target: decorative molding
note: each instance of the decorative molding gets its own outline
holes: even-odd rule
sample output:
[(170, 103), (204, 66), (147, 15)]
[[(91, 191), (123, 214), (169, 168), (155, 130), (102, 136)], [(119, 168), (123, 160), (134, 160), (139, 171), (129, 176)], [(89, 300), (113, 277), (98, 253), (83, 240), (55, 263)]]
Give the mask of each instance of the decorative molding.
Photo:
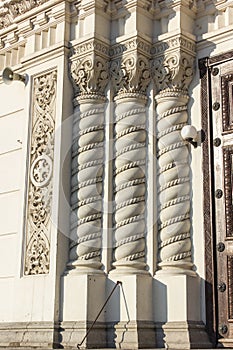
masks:
[(221, 77), (222, 100), (222, 115), (223, 131), (231, 131), (233, 128), (233, 116), (232, 118), (233, 108), (232, 106), (233, 102), (233, 96), (232, 98), (233, 90), (233, 74), (227, 74), (222, 76)]
[(233, 235), (232, 231), (233, 219), (233, 196), (232, 189), (233, 181), (232, 183), (233, 165), (233, 146), (223, 147), (223, 156), (224, 178), (224, 185), (225, 195), (226, 227), (226, 237), (232, 237)]
[(109, 45), (101, 41), (94, 38), (92, 39), (84, 41), (86, 42), (78, 43), (73, 45), (70, 51), (70, 54), (71, 58), (75, 59), (75, 57), (72, 57), (77, 55), (78, 57), (86, 55), (94, 52), (98, 55), (108, 58), (109, 54)]
[(122, 57), (122, 54), (131, 52), (136, 50), (139, 54), (140, 53), (145, 56), (145, 54), (148, 58), (151, 56), (151, 52), (152, 48), (150, 43), (146, 41), (139, 37), (135, 37), (123, 42), (115, 45), (111, 46), (110, 51), (110, 56), (115, 58), (120, 57)]
[(4, 1), (2, 5), (0, 7), (0, 29), (6, 28), (7, 27), (14, 23), (14, 19), (18, 16), (23, 14), (29, 11), (34, 8), (39, 6), (46, 2), (46, 0), (12, 0), (8, 1)]
[(111, 77), (113, 84), (113, 86), (117, 94), (132, 93), (136, 93), (144, 95), (146, 94), (146, 91), (151, 79), (150, 63), (149, 59), (136, 52), (124, 56), (117, 60), (113, 60), (111, 63)]
[(191, 40), (183, 35), (178, 34), (180, 35), (174, 36), (170, 38), (163, 41), (163, 40), (158, 41), (156, 44), (154, 44), (151, 50), (152, 55), (159, 56), (164, 54), (165, 52), (174, 50), (179, 49), (187, 53), (188, 54), (195, 56), (196, 50), (196, 45), (194, 40)]
[(216, 302), (213, 289), (214, 282), (214, 271), (215, 267), (214, 263), (213, 254), (215, 247), (213, 241), (213, 229), (212, 206), (210, 194), (211, 182), (210, 170), (211, 168), (211, 161), (209, 149), (212, 145), (210, 132), (209, 117), (210, 110), (209, 101), (209, 78), (210, 73), (209, 64), (209, 58), (206, 57), (198, 61), (199, 65), (201, 82), (201, 102), (202, 128), (205, 134), (205, 141), (203, 144), (202, 160), (203, 174), (203, 219), (204, 223), (203, 231), (205, 235), (205, 272), (206, 280), (205, 287), (206, 319), (206, 325), (208, 333), (212, 342), (215, 343), (215, 339), (217, 327), (216, 322)]
[(227, 302), (228, 306), (228, 319), (233, 319), (233, 256), (227, 256), (227, 275), (228, 281), (227, 286), (228, 284), (228, 298)]
[(55, 114), (56, 91), (57, 79), (57, 72), (53, 71), (34, 78), (33, 87), (33, 99), (32, 122), (30, 157), (30, 173), (28, 189), (27, 217), (26, 228), (26, 242), (25, 265), (25, 275), (41, 274), (45, 274), (49, 272), (50, 236), (50, 228), (51, 224), (50, 220), (51, 214), (52, 188), (53, 156), (54, 150)]

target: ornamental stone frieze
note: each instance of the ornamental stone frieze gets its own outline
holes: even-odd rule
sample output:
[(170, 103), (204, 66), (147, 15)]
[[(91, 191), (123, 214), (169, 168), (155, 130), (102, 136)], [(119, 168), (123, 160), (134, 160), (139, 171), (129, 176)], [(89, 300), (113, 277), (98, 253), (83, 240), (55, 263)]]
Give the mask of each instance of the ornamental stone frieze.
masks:
[(96, 40), (77, 45), (72, 50), (72, 55), (70, 58), (70, 74), (74, 89), (75, 100), (74, 98), (75, 111), (73, 119), (72, 173), (71, 186), (71, 204), (72, 208), (71, 219), (71, 227), (70, 262), (67, 268), (85, 271), (101, 271), (102, 213), (103, 170), (104, 156), (104, 118), (105, 88), (109, 81), (109, 67), (108, 58), (105, 53), (106, 51), (106, 45)]
[[(172, 49), (168, 49), (155, 56), (153, 64), (153, 71), (157, 92), (155, 99), (157, 103), (157, 153), (158, 163), (159, 225), (159, 267), (163, 269), (176, 269), (191, 270), (193, 265), (192, 260), (190, 232), (190, 177), (189, 150), (187, 144), (183, 141), (180, 133), (182, 128), (188, 122), (188, 115), (187, 106), (189, 98), (188, 93), (188, 88), (193, 76), (194, 70), (193, 66), (194, 58), (194, 52), (191, 53), (179, 45)], [(179, 38), (178, 43), (187, 40), (184, 38)], [(164, 47), (171, 46), (165, 42)]]
[[(147, 140), (146, 121), (146, 105), (147, 101), (146, 92), (151, 78), (149, 57), (141, 54), (137, 48), (138, 41), (132, 40), (129, 46), (129, 42), (120, 46), (118, 50), (115, 47), (115, 52), (119, 53), (123, 52), (120, 57), (113, 58), (111, 65), (111, 75), (113, 86), (115, 93), (115, 143), (114, 182), (115, 203), (114, 218), (114, 260), (113, 265), (117, 271), (128, 271), (129, 273), (146, 272), (146, 224), (145, 219), (146, 199), (146, 144)], [(125, 47), (130, 48), (124, 52)]]
[(39, 6), (46, 2), (46, 0), (12, 0), (8, 1), (3, 1), (3, 2), (0, 6), (0, 29), (6, 28), (7, 27), (14, 23), (14, 19), (18, 16), (19, 16), (29, 11), (34, 8)]
[(26, 242), (25, 265), (25, 275), (41, 274), (45, 274), (49, 272), (50, 236), (51, 225), (52, 189), (53, 181), (52, 183), (54, 148), (56, 90), (57, 86), (57, 72), (53, 71), (34, 78), (33, 83), (33, 96), (32, 125), (31, 137), (30, 160), (30, 165), (28, 191), (27, 216), (26, 227)]

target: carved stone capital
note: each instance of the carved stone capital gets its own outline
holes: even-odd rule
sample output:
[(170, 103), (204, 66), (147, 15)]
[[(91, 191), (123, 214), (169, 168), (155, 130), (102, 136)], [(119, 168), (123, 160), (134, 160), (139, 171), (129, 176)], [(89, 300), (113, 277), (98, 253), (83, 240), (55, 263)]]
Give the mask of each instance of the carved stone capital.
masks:
[(187, 54), (181, 51), (177, 51), (179, 52), (174, 52), (166, 54), (165, 55), (155, 59), (153, 62), (153, 69), (152, 67), (154, 79), (158, 92), (167, 89), (177, 89), (187, 91), (190, 83), (192, 80), (194, 72), (193, 61), (194, 63), (194, 57)]
[(70, 74), (71, 78), (74, 88), (75, 97), (81, 98), (83, 96), (92, 95), (92, 97), (97, 96), (105, 96), (105, 89), (109, 81), (109, 48), (107, 44), (94, 38), (91, 39), (91, 40), (79, 43), (75, 45), (71, 48), (70, 65)]
[(154, 56), (152, 67), (153, 76), (158, 92), (167, 89), (172, 90), (177, 89), (187, 91), (194, 74), (195, 43), (194, 41), (186, 37), (181, 35), (177, 35), (166, 40), (158, 43), (153, 46), (152, 52)]
[(79, 58), (71, 63), (70, 71), (73, 85), (75, 91), (75, 95), (85, 95), (90, 94), (103, 95), (107, 84), (109, 80), (109, 63), (98, 55), (89, 55), (83, 58)]
[(136, 52), (137, 53), (131, 53), (112, 61), (111, 68), (111, 76), (114, 88), (117, 94), (131, 93), (135, 93), (145, 95), (148, 86), (151, 78), (150, 62), (148, 58)]

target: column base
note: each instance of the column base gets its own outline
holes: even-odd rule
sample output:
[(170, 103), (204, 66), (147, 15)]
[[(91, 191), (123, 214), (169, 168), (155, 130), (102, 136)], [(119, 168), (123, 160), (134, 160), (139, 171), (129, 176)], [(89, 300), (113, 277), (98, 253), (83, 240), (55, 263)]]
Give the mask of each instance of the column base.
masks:
[(155, 328), (154, 322), (150, 321), (128, 321), (124, 322), (120, 322), (112, 323), (108, 323), (107, 326), (108, 348), (125, 349), (156, 349)]
[(156, 323), (156, 331), (157, 345), (159, 348), (165, 347), (169, 349), (179, 349), (177, 350), (186, 349), (202, 349), (211, 348), (214, 346), (210, 342), (204, 324), (200, 322), (190, 321), (185, 322), (169, 322), (162, 324)]
[(155, 331), (152, 313), (152, 278), (149, 273), (122, 275), (115, 271), (110, 273), (108, 283), (108, 295), (118, 280), (122, 282), (122, 284), (114, 293), (109, 301), (107, 308), (106, 319), (108, 327), (108, 346), (111, 348), (131, 349), (150, 348), (155, 348)]
[(160, 271), (155, 275), (154, 286), (154, 311), (156, 326), (156, 331), (159, 347), (163, 347), (164, 346), (172, 349), (211, 348), (212, 344), (209, 340), (204, 324), (201, 320), (200, 308), (200, 280), (199, 276), (193, 273), (191, 274), (176, 274)]
[[(62, 343), (67, 347), (77, 347), (77, 344), (80, 344), (89, 328), (97, 316), (103, 305), (106, 300), (106, 278), (104, 274), (76, 274), (73, 272), (62, 277), (61, 283), (62, 289), (61, 306), (62, 336)], [(98, 348), (106, 346), (106, 327), (104, 326), (105, 316), (103, 311), (97, 321), (94, 327), (88, 335), (82, 346), (89, 348)]]

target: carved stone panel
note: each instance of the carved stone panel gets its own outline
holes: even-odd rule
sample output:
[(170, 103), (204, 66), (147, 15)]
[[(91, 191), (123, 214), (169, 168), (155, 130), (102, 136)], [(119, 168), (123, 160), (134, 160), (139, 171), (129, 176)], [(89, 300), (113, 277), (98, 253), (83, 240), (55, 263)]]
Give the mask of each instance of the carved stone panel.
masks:
[(26, 238), (25, 275), (44, 274), (49, 272), (50, 237), (51, 219), (52, 183), (53, 166), (55, 113), (57, 74), (56, 70), (34, 78), (33, 84), (32, 103), (32, 123), (29, 167), (29, 175), (26, 222)]

